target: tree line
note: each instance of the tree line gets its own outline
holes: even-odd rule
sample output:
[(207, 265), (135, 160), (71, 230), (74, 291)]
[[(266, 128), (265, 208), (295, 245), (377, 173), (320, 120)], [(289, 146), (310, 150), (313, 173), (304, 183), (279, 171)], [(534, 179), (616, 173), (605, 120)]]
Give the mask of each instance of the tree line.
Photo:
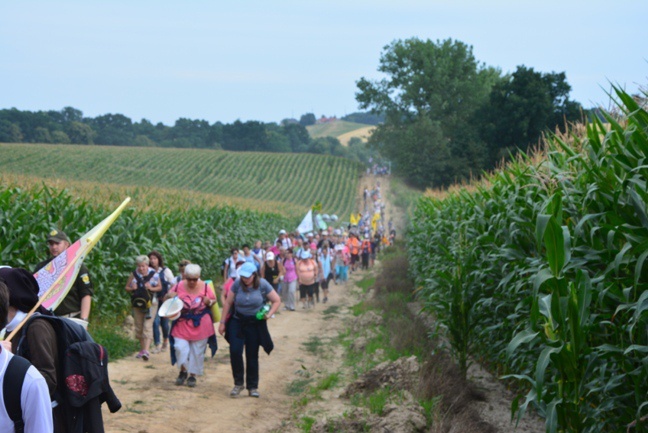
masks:
[(386, 117), (369, 140), (369, 145), (393, 161), (393, 169), (415, 187), (441, 187), (479, 175), (485, 170), (493, 169), (502, 161), (539, 143), (543, 132), (559, 130), (564, 131), (566, 124), (579, 120), (587, 114), (579, 103), (568, 98), (571, 89), (564, 72), (543, 73), (522, 65), (510, 74), (503, 74), (499, 69), (479, 63), (474, 57), (471, 46), (456, 40), (431, 41), (413, 38), (405, 40), (397, 40), (386, 46), (381, 54), (378, 70), (386, 76), (379, 80), (369, 80), (363, 77), (357, 83), (356, 99), (360, 108)]
[(103, 145), (217, 149), (240, 151), (286, 152), (325, 154), (345, 157), (363, 162), (371, 153), (362, 142), (355, 141), (348, 147), (342, 146), (337, 138), (331, 137), (311, 138), (305, 126), (296, 121), (282, 121), (281, 124), (250, 121), (243, 122), (239, 120), (229, 124), (218, 122), (211, 124), (207, 121), (183, 118), (177, 119), (172, 127), (160, 123), (154, 124), (146, 119), (136, 122), (122, 114), (107, 114), (94, 117), (84, 117), (81, 110), (71, 107), (66, 107), (59, 111), (53, 110), (32, 112), (13, 108), (0, 110), (0, 142), (49, 143), (91, 145), (96, 144)]

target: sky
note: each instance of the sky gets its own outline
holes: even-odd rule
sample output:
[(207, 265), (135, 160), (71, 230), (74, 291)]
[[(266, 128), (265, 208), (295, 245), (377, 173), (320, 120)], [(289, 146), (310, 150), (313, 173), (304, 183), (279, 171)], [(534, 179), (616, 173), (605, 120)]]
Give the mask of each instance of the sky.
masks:
[(648, 1), (644, 0), (543, 0), (467, 0), (321, 1), (243, 0), (232, 2), (189, 0), (175, 1), (155, 0), (34, 0), (0, 1), (0, 107), (24, 110), (59, 110), (68, 105), (81, 110), (88, 117), (120, 112), (137, 122), (143, 118), (172, 126), (177, 118), (204, 119), (211, 123), (256, 120), (272, 123), (307, 113), (340, 117), (359, 110), (355, 97), (357, 81), (362, 77), (372, 80), (384, 78), (377, 70), (382, 49), (394, 40), (416, 37), (434, 41), (452, 38), (472, 46), (475, 59), (508, 74), (521, 64), (541, 72), (565, 72), (572, 89), (570, 97), (586, 107), (609, 106), (608, 92), (612, 82), (633, 93), (648, 84)]

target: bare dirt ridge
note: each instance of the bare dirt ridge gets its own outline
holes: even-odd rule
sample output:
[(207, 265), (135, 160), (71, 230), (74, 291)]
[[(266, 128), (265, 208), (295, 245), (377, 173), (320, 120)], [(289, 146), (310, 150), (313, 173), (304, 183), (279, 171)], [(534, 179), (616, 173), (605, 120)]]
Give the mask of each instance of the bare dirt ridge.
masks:
[[(104, 419), (107, 432), (163, 433), (168, 432), (301, 432), (305, 415), (317, 420), (312, 431), (336, 427), (336, 431), (355, 431), (352, 424), (358, 419), (358, 429), (367, 425), (368, 413), (351, 405), (350, 400), (343, 397), (344, 392), (358, 385), (348, 365), (344, 364), (344, 349), (337, 343), (339, 334), (350, 328), (352, 336), (366, 333), (371, 324), (353, 317), (350, 308), (365, 296), (355, 283), (366, 275), (355, 273), (346, 285), (332, 285), (328, 304), (318, 303), (312, 310), (281, 311), (268, 324), (276, 347), (269, 357), (260, 352), (260, 399), (248, 397), (246, 392), (234, 400), (228, 396), (233, 383), (229, 361), (228, 343), (218, 335), (219, 349), (215, 357), (205, 359), (205, 375), (199, 377), (196, 388), (174, 385), (179, 370), (171, 365), (168, 351), (155, 355), (147, 362), (131, 357), (111, 363), (109, 369), (112, 386), (123, 404), (122, 410), (111, 415), (104, 406)], [(475, 364), (469, 373), (470, 379), (484, 396), (482, 401), (473, 402), (473, 410), (485, 427), (484, 431), (532, 433), (545, 431), (543, 424), (535, 419), (516, 428), (510, 422), (510, 402), (512, 397), (495, 378)], [(444, 429), (438, 430), (421, 425), (422, 415), (415, 405), (407, 403), (402, 406), (388, 406), (382, 419), (371, 419), (371, 431), (421, 431), (463, 431), (452, 427), (452, 414), (445, 414)], [(341, 377), (340, 383), (334, 387), (320, 392), (318, 398), (310, 398), (290, 390), (293, 385), (301, 383), (313, 386), (333, 372)], [(380, 178), (384, 201), (390, 196), (388, 179)], [(376, 178), (362, 179), (359, 186), (374, 187)], [(404, 219), (399, 216), (393, 219), (401, 234)], [(347, 424), (335, 425), (336, 420), (347, 419)], [(388, 427), (389, 417), (396, 417), (395, 423)], [(412, 360), (402, 362), (411, 366)]]

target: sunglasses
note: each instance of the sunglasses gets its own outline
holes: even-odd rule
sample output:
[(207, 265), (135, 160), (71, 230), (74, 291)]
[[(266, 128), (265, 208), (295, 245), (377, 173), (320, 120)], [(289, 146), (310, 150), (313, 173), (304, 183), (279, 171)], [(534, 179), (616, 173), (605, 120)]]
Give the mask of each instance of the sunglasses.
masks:
[(198, 280), (198, 278), (187, 278), (185, 279), (189, 282), (197, 282)]

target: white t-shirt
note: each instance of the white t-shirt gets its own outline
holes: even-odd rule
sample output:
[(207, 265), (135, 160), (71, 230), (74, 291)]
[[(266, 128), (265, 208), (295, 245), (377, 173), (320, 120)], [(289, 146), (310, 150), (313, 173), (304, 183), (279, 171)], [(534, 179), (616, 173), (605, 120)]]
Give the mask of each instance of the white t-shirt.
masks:
[[(47, 385), (43, 377), (34, 366), (30, 366), (25, 376), (21, 393), (21, 399), (22, 417), (25, 424), (24, 433), (53, 433), (52, 408)], [(10, 352), (0, 346), (0, 432), (14, 432), (14, 424), (7, 413), (3, 398), (2, 388), (6, 370), (9, 360), (14, 356)]]

